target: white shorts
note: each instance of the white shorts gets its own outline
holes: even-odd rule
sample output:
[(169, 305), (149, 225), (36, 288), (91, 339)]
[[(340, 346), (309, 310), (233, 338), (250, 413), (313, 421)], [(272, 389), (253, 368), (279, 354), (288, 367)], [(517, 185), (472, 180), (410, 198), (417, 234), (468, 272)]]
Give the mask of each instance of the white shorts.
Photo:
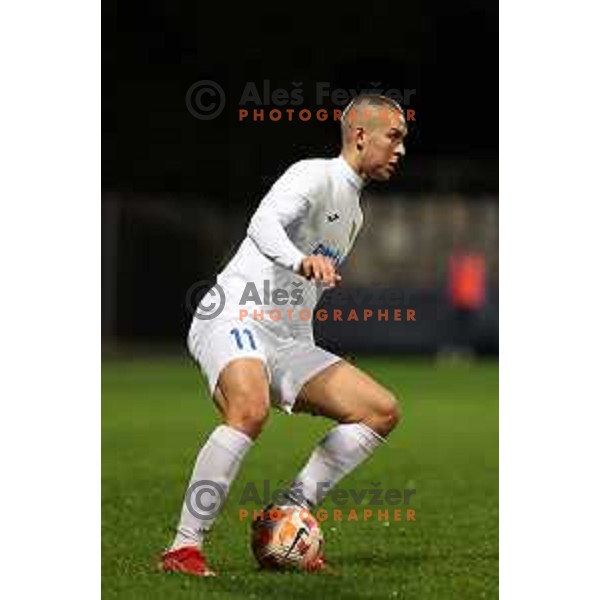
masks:
[(252, 319), (241, 320), (231, 315), (222, 314), (212, 320), (193, 319), (188, 336), (188, 349), (207, 379), (211, 396), (213, 395), (220, 373), (228, 363), (238, 358), (256, 358), (261, 360), (265, 366), (271, 389), (274, 393), (272, 397), (275, 405), (290, 414), (297, 396), (302, 386), (312, 377), (331, 365), (341, 360), (340, 357), (317, 346), (310, 340), (290, 338), (282, 338)]

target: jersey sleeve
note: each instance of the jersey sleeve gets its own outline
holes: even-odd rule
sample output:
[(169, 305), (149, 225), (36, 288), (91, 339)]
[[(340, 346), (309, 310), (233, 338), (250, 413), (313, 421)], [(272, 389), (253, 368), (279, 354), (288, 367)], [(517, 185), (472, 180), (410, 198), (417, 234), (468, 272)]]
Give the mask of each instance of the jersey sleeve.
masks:
[(319, 185), (319, 172), (306, 161), (302, 161), (291, 166), (272, 187), (268, 194), (264, 197), (249, 224), (247, 232), (249, 237), (256, 245), (261, 253), (279, 265), (297, 272), (305, 255), (292, 241), (288, 235), (287, 230), (300, 221), (307, 219), (309, 211), (315, 195), (315, 187)]

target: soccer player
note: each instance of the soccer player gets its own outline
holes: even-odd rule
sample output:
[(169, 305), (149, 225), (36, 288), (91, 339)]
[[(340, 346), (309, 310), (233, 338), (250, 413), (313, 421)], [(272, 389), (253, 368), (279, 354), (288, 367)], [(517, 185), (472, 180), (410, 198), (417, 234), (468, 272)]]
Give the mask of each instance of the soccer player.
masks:
[[(385, 440), (401, 418), (395, 396), (355, 366), (315, 345), (311, 321), (299, 316), (301, 310), (312, 312), (322, 292), (341, 281), (337, 268), (350, 251), (363, 220), (359, 197), (368, 180), (388, 181), (405, 153), (406, 120), (402, 108), (388, 97), (366, 95), (355, 98), (341, 114), (342, 152), (336, 159), (304, 159), (292, 165), (273, 185), (250, 220), (246, 236), (233, 258), (216, 278), (227, 302), (213, 319), (205, 303), (216, 301), (212, 295), (202, 300), (188, 334), (188, 349), (206, 376), (211, 394), (222, 418), (197, 455), (174, 541), (161, 558), (162, 570), (203, 576), (214, 575), (202, 551), (203, 541), (221, 511), (223, 502), (244, 458), (260, 434), (269, 413), (270, 387), (280, 408), (289, 413), (305, 412), (330, 418), (337, 423), (315, 448), (289, 490), (290, 502), (311, 509), (323, 500), (324, 493), (365, 460)], [(269, 319), (266, 313), (275, 308), (282, 312), (281, 319)], [(262, 297), (267, 286), (275, 302)]]

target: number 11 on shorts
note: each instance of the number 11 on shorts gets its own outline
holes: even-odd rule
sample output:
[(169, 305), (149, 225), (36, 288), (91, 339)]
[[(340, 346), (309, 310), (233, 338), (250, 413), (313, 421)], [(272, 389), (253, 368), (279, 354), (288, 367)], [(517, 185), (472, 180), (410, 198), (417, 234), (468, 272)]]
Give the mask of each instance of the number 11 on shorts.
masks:
[(243, 328), (241, 334), (239, 328), (235, 328), (230, 331), (230, 334), (234, 337), (238, 347), (240, 350), (244, 350), (244, 339), (242, 336), (242, 334), (245, 334), (250, 345), (252, 350), (257, 350), (256, 345), (252, 333), (249, 329)]

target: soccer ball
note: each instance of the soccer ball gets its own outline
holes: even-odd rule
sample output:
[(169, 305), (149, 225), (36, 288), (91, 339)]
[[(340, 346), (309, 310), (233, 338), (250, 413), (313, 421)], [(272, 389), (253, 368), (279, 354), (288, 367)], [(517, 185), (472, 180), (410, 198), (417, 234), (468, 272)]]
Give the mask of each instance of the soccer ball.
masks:
[(253, 553), (260, 566), (265, 569), (310, 571), (322, 558), (322, 551), (324, 540), (322, 532), (318, 522), (309, 511), (295, 506), (283, 506), (275, 508), (271, 507), (263, 512), (263, 516), (253, 520), (251, 543)]

